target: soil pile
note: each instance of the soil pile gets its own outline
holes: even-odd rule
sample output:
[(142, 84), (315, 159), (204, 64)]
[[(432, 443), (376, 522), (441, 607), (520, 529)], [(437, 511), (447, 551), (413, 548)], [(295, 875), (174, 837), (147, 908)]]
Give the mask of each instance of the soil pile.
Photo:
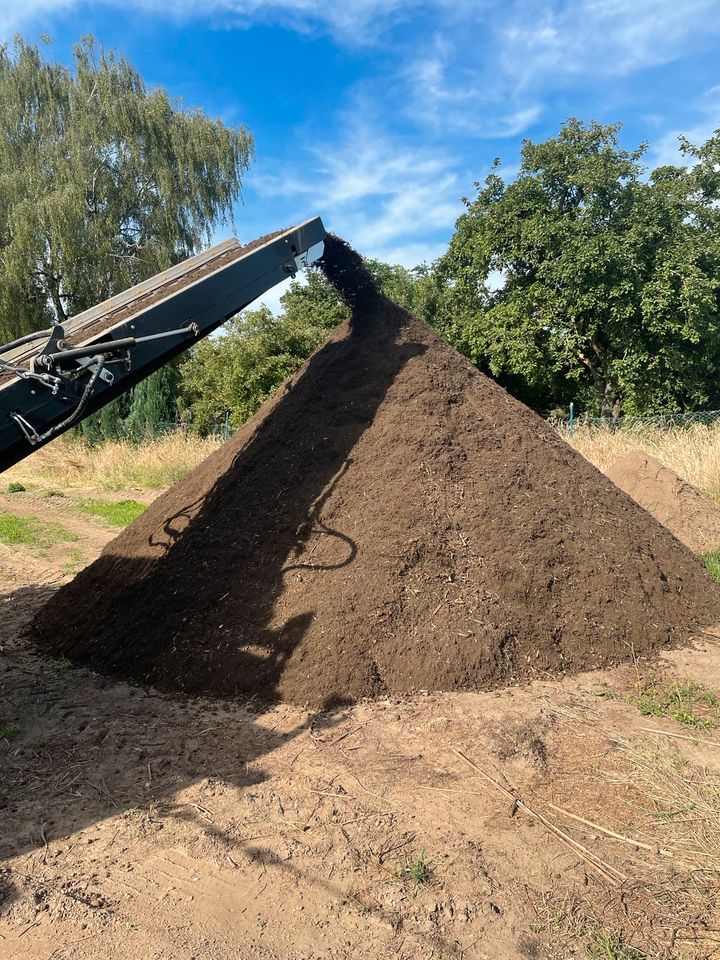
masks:
[(549, 426), (442, 342), (429, 328), (378, 293), (355, 253), (335, 238), (326, 243), (324, 269), (353, 307), (352, 322), (339, 328), (238, 434), (162, 497), (105, 549), (101, 557), (56, 594), (34, 623), (33, 636), (48, 651), (163, 688), (228, 695), (269, 695), (304, 704), (329, 705), (365, 696), (489, 686), (540, 674), (598, 666), (686, 639), (696, 624), (714, 622), (720, 613), (720, 589), (683, 545), (556, 435)]
[(674, 536), (695, 553), (701, 555), (720, 547), (720, 506), (669, 468), (650, 456), (634, 452), (616, 462), (606, 473), (615, 484), (627, 493), (659, 522), (668, 528)]

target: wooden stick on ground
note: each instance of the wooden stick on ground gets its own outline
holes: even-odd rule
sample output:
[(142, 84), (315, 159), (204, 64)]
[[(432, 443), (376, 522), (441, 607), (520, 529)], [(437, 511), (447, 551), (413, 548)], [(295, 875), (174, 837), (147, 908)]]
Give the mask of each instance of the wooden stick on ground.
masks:
[(538, 820), (554, 835), (563, 843), (595, 869), (600, 876), (613, 886), (617, 887), (627, 880), (627, 876), (609, 864), (603, 861), (589, 850), (550, 821), (544, 815), (529, 807), (518, 794), (508, 789), (484, 771), (461, 751), (455, 748), (454, 752), (467, 764), (486, 780), (507, 797), (512, 800), (517, 809), (521, 810)]
[(548, 802), (548, 807), (570, 818), (610, 837), (624, 843), (652, 852), (658, 852), (662, 855), (672, 857), (673, 853), (666, 849), (660, 848), (614, 832), (565, 809)]
[(640, 730), (663, 736), (686, 740), (698, 745), (720, 748), (720, 742), (714, 741), (704, 738), (667, 731), (655, 728), (649, 728), (641, 727)]

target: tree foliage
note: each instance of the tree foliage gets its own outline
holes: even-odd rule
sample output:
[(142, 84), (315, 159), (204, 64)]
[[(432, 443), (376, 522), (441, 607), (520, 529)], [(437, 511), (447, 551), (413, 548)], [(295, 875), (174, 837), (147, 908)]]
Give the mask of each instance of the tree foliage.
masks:
[(495, 168), (459, 219), (448, 252), (438, 264), (437, 322), (444, 334), (474, 361), (497, 376), (512, 378), (543, 407), (578, 399), (588, 409), (604, 415), (687, 408), (717, 401), (720, 364), (720, 236), (718, 222), (720, 132), (700, 149), (684, 144), (697, 161), (694, 168), (662, 167), (647, 177), (641, 162), (646, 147), (631, 151), (619, 147), (619, 125), (584, 124), (571, 119), (555, 138), (539, 144), (524, 141), (519, 176), (506, 184)]
[[(266, 307), (246, 311), (226, 325), (223, 333), (199, 344), (181, 368), (184, 405), (190, 413), (193, 429), (204, 433), (217, 426), (227, 412), (233, 427), (241, 426), (288, 376), (292, 375), (338, 324), (348, 317), (348, 309), (320, 271), (311, 268), (303, 283), (295, 279), (281, 299), (281, 312), (276, 316)], [(378, 260), (365, 260), (366, 265), (382, 290), (394, 301), (412, 310), (422, 306), (425, 276), (422, 271), (409, 271), (401, 266), (389, 265)]]
[(75, 47), (72, 71), (45, 59), (40, 49), (18, 38), (12, 47), (0, 46), (0, 339), (7, 339), (67, 318), (196, 252), (201, 242), (209, 240), (214, 225), (231, 217), (252, 152), (252, 139), (244, 128), (231, 129), (195, 110), (185, 110), (162, 90), (148, 90), (136, 69), (123, 58), (107, 51), (88, 36)]
[(288, 376), (292, 375), (335, 326), (347, 317), (347, 309), (340, 301), (336, 293), (318, 272), (310, 271), (305, 285), (295, 280), (281, 299), (282, 312), (276, 317), (268, 307), (245, 311), (227, 324), (221, 334), (201, 342), (182, 365), (183, 401), (190, 413), (193, 429), (205, 434), (228, 413), (232, 427), (240, 427)]

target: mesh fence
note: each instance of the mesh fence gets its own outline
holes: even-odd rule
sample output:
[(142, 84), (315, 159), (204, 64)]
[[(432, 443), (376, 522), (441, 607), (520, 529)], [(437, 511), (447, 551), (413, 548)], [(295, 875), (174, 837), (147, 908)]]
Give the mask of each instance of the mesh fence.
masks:
[(590, 417), (585, 415), (567, 419), (559, 418), (550, 418), (550, 423), (561, 433), (572, 435), (576, 429), (591, 429), (615, 431), (637, 431), (680, 428), (690, 428), (698, 424), (712, 426), (720, 422), (720, 410), (672, 413), (644, 416), (627, 416), (619, 418)]
[[(152, 429), (148, 431), (147, 438), (151, 439), (173, 433), (178, 432), (188, 436), (194, 432), (192, 423), (184, 420), (174, 420), (172, 421), (161, 421), (153, 424)], [(206, 430), (202, 432), (202, 436), (215, 436), (225, 441), (235, 432), (230, 422), (229, 415), (221, 420), (213, 421)]]

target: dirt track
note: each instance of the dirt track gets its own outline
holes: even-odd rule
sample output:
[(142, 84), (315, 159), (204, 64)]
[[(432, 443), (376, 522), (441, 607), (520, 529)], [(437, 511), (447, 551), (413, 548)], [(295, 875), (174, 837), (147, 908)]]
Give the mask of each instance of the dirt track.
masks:
[[(286, 705), (257, 707), (159, 694), (41, 658), (16, 641), (17, 631), (52, 589), (38, 584), (33, 558), (13, 551), (13, 588), (1, 600), (0, 723), (15, 722), (23, 732), (15, 739), (0, 742), (0, 959), (5, 960), (207, 960), (329, 960), (333, 958), (466, 958), (470, 960), (581, 957), (619, 929), (649, 956), (712, 957), (717, 923), (717, 882), (683, 866), (689, 824), (656, 816), (648, 793), (633, 785), (638, 768), (632, 749), (687, 760), (681, 778), (720, 774), (720, 737), (712, 730), (697, 732), (677, 722), (642, 716), (631, 702), (649, 671), (642, 661), (612, 671), (493, 693), (441, 694), (368, 702), (327, 714), (314, 714)], [(459, 749), (490, 776), (518, 791), (525, 802), (627, 879), (618, 887), (534, 818), (514, 809), (506, 797), (457, 755)], [(715, 644), (665, 657), (660, 673), (720, 686), (720, 650)], [(649, 845), (651, 851), (617, 842), (551, 808), (550, 804)], [(399, 875), (422, 849), (432, 872), (428, 883), (416, 886)], [(89, 553), (110, 533), (100, 524), (82, 545)], [(43, 567), (45, 579), (60, 577), (57, 556)], [(652, 851), (659, 846), (675, 851), (671, 859)], [(717, 840), (705, 856), (719, 857)]]

